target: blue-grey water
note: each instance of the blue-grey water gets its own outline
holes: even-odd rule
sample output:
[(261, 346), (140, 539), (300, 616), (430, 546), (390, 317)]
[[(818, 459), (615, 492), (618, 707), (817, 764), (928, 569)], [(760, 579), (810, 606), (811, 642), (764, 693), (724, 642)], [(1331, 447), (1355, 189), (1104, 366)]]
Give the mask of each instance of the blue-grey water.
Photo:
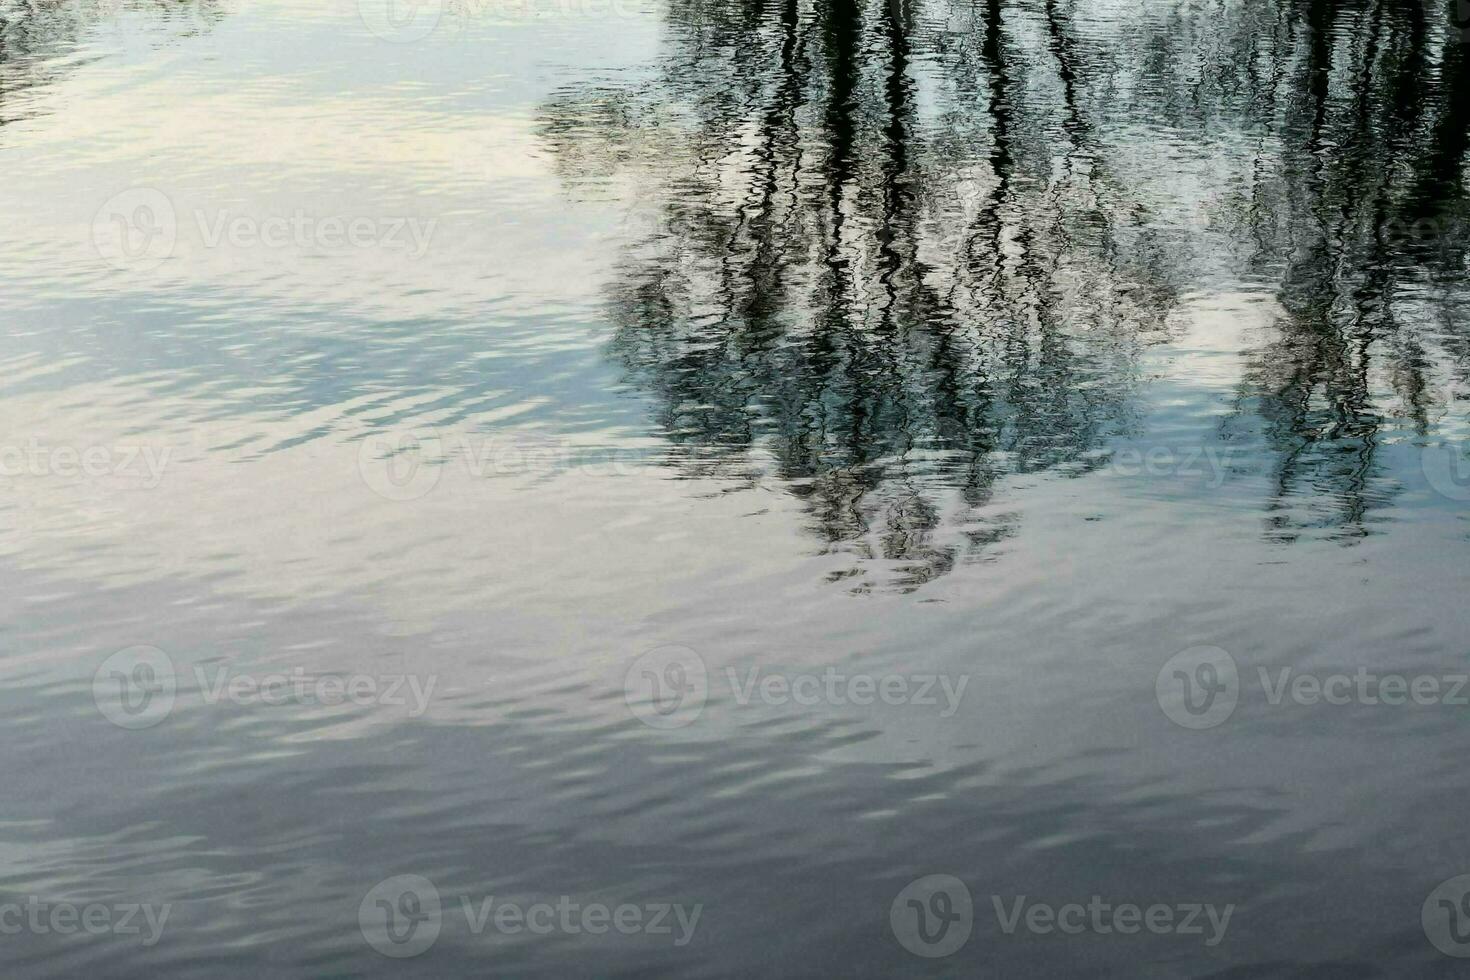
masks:
[(1463, 975), (1470, 952), (1470, 611), (1470, 10), (1456, 0), (743, 0), (0, 0), (0, 964), (6, 977), (1339, 977)]

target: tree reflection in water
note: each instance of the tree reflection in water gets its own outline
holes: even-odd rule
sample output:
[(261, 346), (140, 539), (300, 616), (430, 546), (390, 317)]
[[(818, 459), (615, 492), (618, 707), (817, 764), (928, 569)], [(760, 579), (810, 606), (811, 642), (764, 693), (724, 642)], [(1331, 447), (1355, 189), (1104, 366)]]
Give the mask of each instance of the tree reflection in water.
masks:
[(88, 34), (121, 16), (139, 15), (170, 26), (174, 35), (183, 36), (209, 31), (229, 14), (225, 0), (27, 0), (0, 0), (0, 127), (41, 111), (42, 102), (31, 90), (51, 84), (86, 61), (75, 54), (85, 44)]
[[(1249, 353), (1226, 436), (1258, 430), (1271, 476), (1268, 529), (1283, 540), (1318, 527), (1347, 540), (1366, 533), (1371, 511), (1392, 498), (1394, 479), (1375, 458), (1389, 419), (1427, 434), (1432, 393), (1464, 374), (1465, 342), (1450, 324), (1463, 268), (1464, 167), (1469, 60), (1445, 8), (1297, 0), (1140, 15), (1082, 10), (1057, 1), (982, 0), (974, 4), (758, 2), (730, 4), (674, 0), (657, 77), (639, 83), (563, 90), (543, 107), (542, 133), (568, 181), (631, 179), (650, 219), (611, 284), (612, 353), (656, 400), (675, 465), (691, 474), (776, 483), (802, 499), (823, 542), (857, 557), (854, 585), (914, 588), (967, 560), (985, 559), (1015, 526), (997, 484), (1030, 471), (1082, 474), (1105, 463), (1111, 438), (1136, 426), (1140, 352), (1169, 338), (1171, 318), (1191, 291), (1266, 282), (1284, 311), (1271, 342)], [(1225, 175), (1223, 189), (1185, 184), (1183, 174)]]

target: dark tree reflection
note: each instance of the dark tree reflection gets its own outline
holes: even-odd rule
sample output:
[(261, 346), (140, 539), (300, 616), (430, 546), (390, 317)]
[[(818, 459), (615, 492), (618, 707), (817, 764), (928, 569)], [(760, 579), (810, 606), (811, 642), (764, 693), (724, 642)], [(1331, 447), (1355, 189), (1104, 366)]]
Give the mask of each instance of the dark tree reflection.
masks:
[(1419, 437), (1429, 434), (1432, 416), (1465, 376), (1465, 340), (1453, 323), (1466, 266), (1464, 167), (1470, 61), (1444, 5), (1312, 2), (1283, 22), (1285, 44), (1260, 97), (1277, 112), (1256, 124), (1264, 146), (1275, 146), (1257, 159), (1259, 194), (1276, 202), (1252, 213), (1257, 263), (1278, 275), (1283, 316), (1274, 341), (1255, 353), (1242, 390), (1242, 403), (1260, 415), (1272, 457), (1274, 489), (1267, 506), (1270, 531), (1286, 540), (1316, 528), (1348, 540), (1367, 534), (1374, 512), (1398, 492), (1399, 480), (1379, 461), (1386, 430), (1406, 426)]
[(122, 18), (137, 16), (167, 24), (175, 34), (184, 36), (209, 29), (227, 15), (226, 0), (0, 0), (0, 127), (42, 111), (42, 103), (33, 90), (47, 86), (86, 61), (76, 57), (89, 35)]
[(1465, 267), (1461, 242), (1468, 59), (1445, 7), (1296, 0), (1149, 11), (1124, 24), (1065, 0), (979, 0), (969, 3), (672, 0), (658, 75), (639, 83), (565, 90), (544, 107), (543, 134), (569, 182), (633, 177), (649, 220), (612, 285), (613, 353), (659, 401), (662, 427), (687, 472), (777, 483), (802, 499), (823, 542), (864, 559), (848, 574), (909, 589), (978, 557), (1014, 528), (998, 485), (1030, 471), (1080, 474), (1103, 463), (1111, 438), (1133, 425), (1141, 350), (1163, 340), (1185, 293), (1223, 282), (1271, 282), (1284, 314), (1272, 341), (1251, 353), (1229, 428), (1259, 428), (1273, 478), (1268, 524), (1283, 539), (1315, 526), (1351, 538), (1393, 492), (1374, 459), (1385, 417), (1396, 411), (1426, 426), (1428, 344), (1462, 367), (1464, 347), (1444, 325), (1433, 338), (1401, 310)]

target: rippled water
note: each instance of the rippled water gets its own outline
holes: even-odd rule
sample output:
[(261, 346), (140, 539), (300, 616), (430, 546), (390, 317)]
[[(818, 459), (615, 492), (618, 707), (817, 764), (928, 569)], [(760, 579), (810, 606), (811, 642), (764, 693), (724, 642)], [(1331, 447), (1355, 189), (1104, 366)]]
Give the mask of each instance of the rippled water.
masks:
[(1470, 850), (1465, 832), (1470, 554), (1469, 19), (1459, 3), (1296, 0), (1082, 4), (1064, 0), (722, 3), (705, 0), (28, 0), (0, 0), (0, 522), (4, 803), (0, 805), (0, 960), (7, 976), (1450, 976), (1470, 948)]

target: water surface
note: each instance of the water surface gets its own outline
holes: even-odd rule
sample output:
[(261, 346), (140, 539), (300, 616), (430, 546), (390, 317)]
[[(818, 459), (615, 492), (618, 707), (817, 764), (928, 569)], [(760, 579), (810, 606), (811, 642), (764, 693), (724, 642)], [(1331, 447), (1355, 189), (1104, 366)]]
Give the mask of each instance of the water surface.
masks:
[[(5, 802), (0, 810), (0, 961), (13, 976), (1351, 976), (1452, 975), (1470, 949), (1470, 905), (1437, 887), (1470, 869), (1464, 821), (1470, 558), (1470, 290), (1467, 286), (1470, 53), (1455, 4), (1309, 0), (1197, 3), (473, 0), (387, 8), (373, 0), (41, 1), (0, 6), (0, 313), (0, 554)], [(1225, 933), (1003, 927), (1018, 900), (1233, 908)], [(492, 904), (699, 907), (693, 930), (501, 927), (466, 914)], [(936, 873), (962, 881), (974, 905), (969, 941), (943, 957), (905, 924), (905, 887)], [(66, 929), (5, 916), (35, 903), (169, 908), (159, 934)], [(373, 916), (406, 915), (404, 875), (430, 883), (442, 904), (422, 951), (373, 931)], [(266, 683), (283, 676), (363, 684), (339, 704)], [(909, 682), (906, 695), (855, 697), (855, 677)], [(1424, 696), (1380, 696), (1390, 674)]]

